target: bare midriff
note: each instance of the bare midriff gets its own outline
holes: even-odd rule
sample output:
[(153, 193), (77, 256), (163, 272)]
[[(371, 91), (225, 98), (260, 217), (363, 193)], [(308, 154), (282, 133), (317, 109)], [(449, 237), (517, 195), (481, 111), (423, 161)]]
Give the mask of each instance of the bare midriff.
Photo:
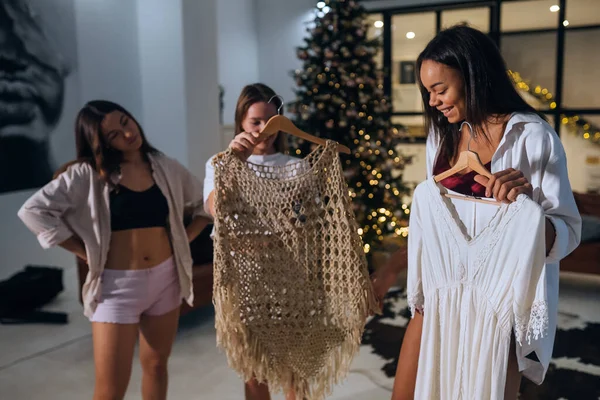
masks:
[(169, 236), (167, 230), (163, 227), (146, 228), (132, 229), (112, 232), (111, 237), (110, 248), (106, 264), (104, 269), (125, 270), (139, 270), (151, 268), (160, 264), (172, 256), (173, 252)]

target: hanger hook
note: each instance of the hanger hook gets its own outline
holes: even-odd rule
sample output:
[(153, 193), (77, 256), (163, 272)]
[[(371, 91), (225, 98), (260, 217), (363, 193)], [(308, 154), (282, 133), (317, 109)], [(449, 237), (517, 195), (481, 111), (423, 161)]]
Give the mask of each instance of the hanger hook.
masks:
[(470, 149), (470, 144), (474, 136), (473, 131), (472, 125), (468, 122), (467, 121), (463, 121), (460, 126), (460, 130), (462, 131), (462, 127), (466, 124), (468, 127), (470, 131), (470, 137), (468, 141), (467, 148), (468, 151), (472, 151)]
[(269, 99), (267, 103), (271, 103), (271, 101), (275, 98), (279, 98), (280, 100), (280, 104), (278, 108), (277, 109), (277, 113), (281, 115), (281, 108), (283, 107), (284, 101), (283, 97), (279, 95), (276, 94)]

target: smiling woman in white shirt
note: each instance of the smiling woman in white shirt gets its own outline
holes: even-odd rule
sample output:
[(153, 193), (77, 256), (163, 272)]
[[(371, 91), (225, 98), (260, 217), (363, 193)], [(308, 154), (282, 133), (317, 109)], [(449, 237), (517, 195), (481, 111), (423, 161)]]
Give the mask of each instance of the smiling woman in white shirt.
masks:
[[(140, 358), (143, 370), (142, 394), (145, 399), (166, 399), (168, 382), (167, 363), (175, 337), (182, 298), (192, 305), (193, 299), (190, 243), (210, 221), (204, 212), (201, 183), (178, 162), (165, 156), (148, 143), (141, 127), (132, 115), (122, 107), (109, 101), (96, 100), (86, 104), (77, 116), (75, 135), (78, 159), (66, 165), (54, 179), (28, 199), (19, 212), (19, 216), (30, 230), (36, 234), (43, 248), (61, 246), (87, 262), (89, 270), (82, 292), (85, 314), (92, 323), (96, 379), (94, 400), (124, 398), (130, 377), (135, 344), (140, 339)], [(186, 228), (183, 223), (186, 210), (192, 217), (192, 221)]]
[[(440, 32), (427, 46), (417, 60), (418, 81), (424, 103), (426, 127), (429, 132), (426, 149), (428, 178), (450, 168), (456, 161), (461, 151), (467, 150), (472, 133), (463, 121), (468, 121), (474, 129), (470, 147), (492, 173), (491, 180), (472, 171), (440, 181), (446, 188), (463, 194), (494, 198), (500, 202), (511, 203), (521, 194), (525, 194), (541, 206), (546, 218), (545, 234), (547, 260), (537, 288), (545, 290), (549, 318), (547, 336), (515, 351), (514, 345), (510, 351), (504, 398), (513, 399), (517, 397), (521, 373), (539, 385), (543, 380), (551, 357), (555, 334), (558, 297), (558, 262), (578, 246), (580, 239), (581, 219), (576, 206), (568, 177), (565, 153), (557, 134), (539, 113), (521, 98), (507, 75), (507, 69), (498, 49), (488, 36), (467, 26), (456, 26)], [(415, 396), (415, 385), (420, 369), (427, 367), (418, 365), (424, 316), (417, 311), (408, 325), (401, 349), (392, 400), (411, 399)], [(382, 297), (395, 279), (398, 270), (406, 266), (405, 253), (397, 253), (373, 279), (378, 296)], [(461, 220), (475, 234), (485, 225), (486, 214), (474, 217), (475, 206), (461, 204), (459, 200), (453, 202)], [(445, 393), (441, 398), (447, 398), (452, 393)]]

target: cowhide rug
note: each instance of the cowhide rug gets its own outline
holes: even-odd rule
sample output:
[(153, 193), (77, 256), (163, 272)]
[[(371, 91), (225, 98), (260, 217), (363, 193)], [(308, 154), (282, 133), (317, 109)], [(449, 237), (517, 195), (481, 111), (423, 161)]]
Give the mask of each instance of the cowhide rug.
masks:
[[(600, 321), (588, 321), (577, 315), (559, 312), (558, 329), (556, 336), (553, 357), (543, 385), (538, 386), (524, 378), (522, 382), (520, 399), (529, 400), (559, 399), (563, 400), (600, 400)], [(383, 315), (374, 317), (367, 323), (363, 338), (360, 358), (364, 359), (368, 370), (356, 371), (365, 373), (377, 384), (391, 390), (401, 345), (410, 316), (406, 300), (406, 296), (403, 289), (390, 291), (384, 303)], [(353, 365), (362, 365), (359, 360)]]

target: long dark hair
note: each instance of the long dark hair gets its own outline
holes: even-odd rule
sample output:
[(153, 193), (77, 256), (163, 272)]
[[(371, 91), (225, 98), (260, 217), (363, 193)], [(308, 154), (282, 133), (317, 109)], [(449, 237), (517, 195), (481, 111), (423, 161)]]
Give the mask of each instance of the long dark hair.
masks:
[[(243, 132), (242, 123), (250, 107), (254, 104), (260, 102), (268, 103), (269, 101), (274, 104), (277, 109), (281, 110), (279, 114), (283, 114), (282, 101), (270, 87), (261, 83), (255, 83), (246, 86), (242, 89), (237, 102), (235, 113), (235, 135)], [(274, 145), (277, 151), (283, 153), (287, 150), (287, 143), (284, 136), (280, 132), (275, 140)]]
[(69, 165), (76, 163), (85, 162), (90, 164), (107, 184), (113, 186), (111, 179), (112, 174), (119, 171), (123, 156), (121, 152), (109, 146), (101, 132), (101, 124), (106, 115), (118, 110), (134, 121), (138, 128), (142, 139), (142, 145), (140, 150), (144, 156), (160, 153), (157, 149), (150, 145), (146, 138), (142, 128), (132, 114), (123, 107), (113, 102), (104, 100), (94, 100), (87, 103), (78, 113), (75, 124), (75, 135), (77, 159), (62, 166), (55, 174), (55, 176), (67, 169)]
[(518, 93), (508, 75), (506, 64), (496, 44), (485, 34), (478, 30), (462, 24), (442, 30), (428, 44), (417, 59), (417, 78), (424, 105), (425, 127), (427, 133), (436, 135), (441, 147), (440, 154), (450, 161), (457, 155), (460, 136), (459, 125), (450, 123), (436, 108), (429, 105), (429, 95), (420, 78), (420, 69), (425, 60), (441, 63), (458, 71), (463, 78), (466, 110), (466, 120), (473, 126), (474, 134), (483, 136), (490, 142), (490, 136), (482, 128), (494, 115), (503, 115), (519, 112), (535, 113), (546, 119), (524, 100)]

